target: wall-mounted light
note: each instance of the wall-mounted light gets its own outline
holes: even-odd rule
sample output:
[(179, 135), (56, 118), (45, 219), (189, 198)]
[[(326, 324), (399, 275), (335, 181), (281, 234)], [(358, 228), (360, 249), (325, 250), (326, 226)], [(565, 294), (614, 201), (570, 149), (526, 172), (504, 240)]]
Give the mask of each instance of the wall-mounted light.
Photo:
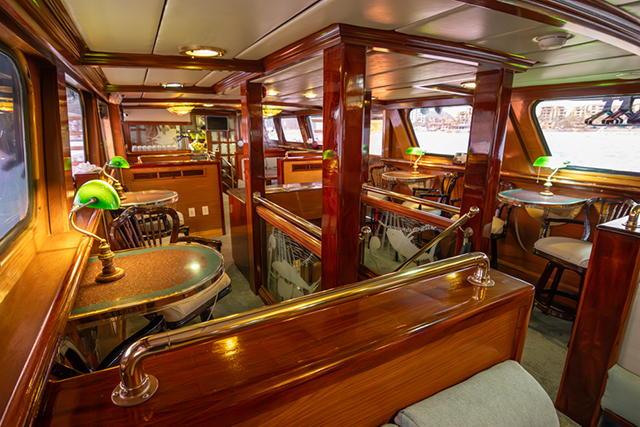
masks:
[(173, 113), (173, 114), (181, 116), (189, 114), (194, 108), (194, 106), (192, 105), (173, 105), (166, 108), (169, 112)]
[(195, 57), (219, 57), (223, 56), (226, 52), (224, 49), (215, 47), (207, 46), (199, 46), (184, 46), (179, 48), (179, 53), (183, 55)]

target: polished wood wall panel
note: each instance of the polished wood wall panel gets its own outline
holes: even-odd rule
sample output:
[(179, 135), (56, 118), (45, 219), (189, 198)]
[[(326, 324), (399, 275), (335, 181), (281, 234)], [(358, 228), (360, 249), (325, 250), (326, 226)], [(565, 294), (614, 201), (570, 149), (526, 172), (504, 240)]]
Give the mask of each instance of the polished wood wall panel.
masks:
[(488, 253), (492, 220), (496, 202), (496, 197), (499, 184), (501, 166), (513, 78), (513, 71), (497, 70), (477, 74), (473, 106), (473, 114), (471, 126), (468, 153), (464, 179), (464, 189), (461, 210), (462, 215), (473, 206), (480, 208), (480, 213), (466, 223), (475, 231), (470, 239), (474, 250)]
[(322, 245), (322, 289), (328, 289), (357, 281), (360, 213), (360, 204), (362, 157), (363, 117), (365, 93), (366, 48), (362, 46), (340, 45), (325, 51), (324, 57), (323, 140), (324, 138)]
[(248, 159), (244, 167), (245, 179), (249, 253), (249, 265), (252, 266), (250, 280), (251, 289), (257, 295), (263, 281), (263, 269), (262, 248), (266, 246), (266, 235), (260, 223), (260, 219), (255, 212), (256, 205), (253, 200), (252, 194), (258, 192), (261, 196), (265, 196), (265, 177), (263, 135), (262, 100), (262, 85), (257, 83), (244, 83), (241, 86), (242, 116), (242, 126), (245, 144), (249, 147), (243, 151)]
[(272, 426), (279, 425), (376, 427), (388, 421), (398, 410), (495, 364), (520, 355), (533, 298), (533, 286), (497, 272), (491, 277), (496, 281), (495, 287), (476, 289), (465, 280), (473, 270), (468, 269), (300, 315), (292, 313), (283, 320), (241, 329), (215, 340), (161, 354), (145, 362), (145, 370), (159, 379), (160, 387), (149, 401), (137, 407), (123, 408), (111, 404), (110, 393), (120, 380), (117, 370), (113, 369), (49, 384), (47, 404), (37, 425), (91, 425), (98, 413), (102, 424), (127, 426), (147, 423), (155, 425), (202, 424), (225, 427), (235, 425)]
[(606, 382), (608, 369), (616, 363), (618, 352), (629, 312), (640, 276), (640, 231), (627, 232), (623, 225), (627, 218), (622, 218), (596, 228), (594, 243), (577, 316), (573, 331), (564, 372), (556, 403), (558, 409), (583, 426), (596, 426), (600, 415), (600, 402)]

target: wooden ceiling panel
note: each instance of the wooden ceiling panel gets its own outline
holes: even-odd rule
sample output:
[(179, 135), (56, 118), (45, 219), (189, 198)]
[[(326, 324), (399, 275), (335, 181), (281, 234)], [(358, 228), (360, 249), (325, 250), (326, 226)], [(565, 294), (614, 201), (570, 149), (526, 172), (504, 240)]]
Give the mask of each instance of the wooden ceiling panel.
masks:
[(232, 74), (232, 72), (226, 71), (212, 71), (198, 82), (197, 81), (196, 86), (201, 87), (211, 87), (218, 82)]
[(177, 55), (180, 46), (199, 45), (219, 47), (226, 50), (225, 58), (232, 58), (261, 38), (312, 4), (315, 0), (245, 0), (223, 1), (197, 0), (167, 0), (164, 18), (158, 34), (156, 45), (153, 53), (161, 55)]
[(208, 75), (211, 72), (207, 70), (194, 70), (172, 69), (148, 69), (147, 75), (144, 84), (147, 85), (159, 85), (157, 84), (176, 82), (181, 83), (186, 86), (190, 86), (194, 85)]
[(137, 99), (141, 97), (143, 93), (141, 92), (124, 92), (120, 94), (123, 96), (123, 99), (129, 98), (133, 99)]
[(147, 69), (125, 68), (105, 68), (102, 70), (109, 84), (116, 85), (142, 85), (144, 82)]
[[(179, 98), (186, 95), (184, 95), (179, 93), (174, 93), (154, 92), (144, 92), (142, 96), (142, 98), (147, 99), (153, 99), (174, 98)], [(193, 93), (188, 95), (193, 96)]]
[(281, 82), (291, 78), (298, 78), (300, 75), (308, 73), (316, 72), (323, 69), (323, 57), (319, 56), (300, 63), (281, 71), (275, 73), (263, 78), (257, 79), (254, 81), (262, 83), (266, 86), (275, 83)]
[(342, 23), (378, 29), (393, 30), (399, 27), (408, 25), (418, 20), (427, 18), (462, 6), (452, 0), (403, 0), (400, 4), (395, 0), (325, 0), (319, 2), (292, 20), (285, 23), (267, 36), (257, 42), (236, 57), (240, 59), (260, 59), (288, 45), (294, 41), (299, 40), (334, 23)]
[(459, 42), (471, 42), (475, 40), (483, 39), (501, 34), (517, 31), (530, 27), (534, 27), (538, 25), (529, 20), (511, 15), (483, 8), (468, 6), (464, 6), (434, 19), (427, 19), (398, 29), (397, 31), (402, 33), (435, 38)]
[(164, 4), (164, 0), (148, 0), (142, 1), (120, 0), (61, 0), (87, 45), (92, 51), (150, 54), (152, 51)]
[(441, 61), (436, 61), (425, 65), (401, 69), (390, 72), (367, 77), (366, 83), (368, 89), (373, 90), (380, 88), (387, 88), (400, 85), (405, 87), (420, 84), (426, 81), (433, 83), (446, 83), (453, 76), (462, 74), (475, 76), (476, 68), (466, 65)]

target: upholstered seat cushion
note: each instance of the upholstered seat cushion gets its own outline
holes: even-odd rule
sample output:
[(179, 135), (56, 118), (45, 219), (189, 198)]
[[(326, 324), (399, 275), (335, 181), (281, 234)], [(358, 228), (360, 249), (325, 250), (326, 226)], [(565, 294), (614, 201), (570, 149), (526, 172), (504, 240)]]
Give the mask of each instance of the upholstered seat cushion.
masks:
[(552, 256), (581, 267), (587, 268), (592, 248), (592, 243), (573, 238), (561, 237), (548, 237), (537, 240), (533, 247), (537, 250), (548, 254)]
[(637, 426), (640, 426), (640, 377), (637, 376), (616, 364), (609, 371), (604, 394), (601, 400), (601, 405), (603, 409), (607, 409)]
[(211, 284), (208, 288), (189, 297), (172, 304), (164, 306), (159, 314), (164, 315), (167, 322), (176, 322), (181, 320), (204, 304), (229, 285), (231, 281), (227, 274), (225, 274), (215, 283)]
[(505, 221), (498, 217), (493, 217), (491, 229), (491, 234), (502, 234), (504, 227)]
[(518, 427), (547, 427), (560, 426), (552, 401), (537, 381), (516, 362), (509, 360), (494, 366), (458, 384), (406, 408), (399, 412), (394, 421), (399, 427), (454, 427), (467, 426)]

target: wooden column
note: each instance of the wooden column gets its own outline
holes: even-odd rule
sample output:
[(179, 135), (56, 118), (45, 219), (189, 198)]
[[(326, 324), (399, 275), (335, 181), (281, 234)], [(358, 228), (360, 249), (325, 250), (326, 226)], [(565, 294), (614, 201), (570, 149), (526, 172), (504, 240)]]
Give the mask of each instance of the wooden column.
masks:
[(566, 363), (556, 402), (557, 408), (582, 426), (596, 426), (601, 411), (600, 402), (607, 379), (607, 372), (616, 362), (621, 341), (640, 275), (640, 229), (633, 231), (627, 231), (622, 224), (627, 221), (626, 217), (597, 227), (594, 238), (593, 247), (571, 340)]
[(322, 286), (325, 290), (357, 281), (358, 259), (358, 242), (360, 211), (361, 172), (363, 159), (362, 150), (365, 89), (366, 55), (366, 47), (342, 44), (324, 51), (323, 148), (323, 204), (322, 227)]
[(52, 234), (63, 233), (69, 230), (68, 216), (72, 203), (74, 189), (71, 164), (66, 97), (66, 85), (64, 73), (60, 68), (53, 66), (44, 66), (41, 72), (43, 135), (45, 150), (45, 166), (48, 204), (50, 220), (50, 229)]
[(265, 196), (265, 176), (263, 138), (262, 103), (262, 85), (258, 83), (251, 83), (245, 82), (241, 86), (242, 120), (242, 129), (244, 145), (244, 152), (248, 154), (248, 166), (245, 170), (245, 178), (248, 240), (250, 273), (250, 285), (253, 292), (257, 295), (262, 285), (263, 273), (262, 244), (266, 248), (265, 234), (261, 226), (260, 217), (256, 214), (252, 194), (257, 192)]
[[(503, 155), (513, 78), (513, 71), (505, 70), (495, 70), (477, 74), (476, 87), (473, 102), (473, 115), (471, 125), (467, 162), (465, 171), (463, 196), (461, 209), (461, 213), (466, 213), (472, 205), (480, 208), (480, 213), (471, 219), (466, 225), (473, 229), (474, 233), (470, 238), (473, 250), (488, 253), (490, 241), (491, 226), (496, 198), (499, 185), (501, 163)], [(460, 249), (461, 241), (459, 241), (457, 250)]]
[(110, 121), (114, 143), (115, 154), (122, 157), (127, 158), (126, 150), (125, 135), (124, 128), (121, 115), (121, 110), (119, 105), (108, 103)]

